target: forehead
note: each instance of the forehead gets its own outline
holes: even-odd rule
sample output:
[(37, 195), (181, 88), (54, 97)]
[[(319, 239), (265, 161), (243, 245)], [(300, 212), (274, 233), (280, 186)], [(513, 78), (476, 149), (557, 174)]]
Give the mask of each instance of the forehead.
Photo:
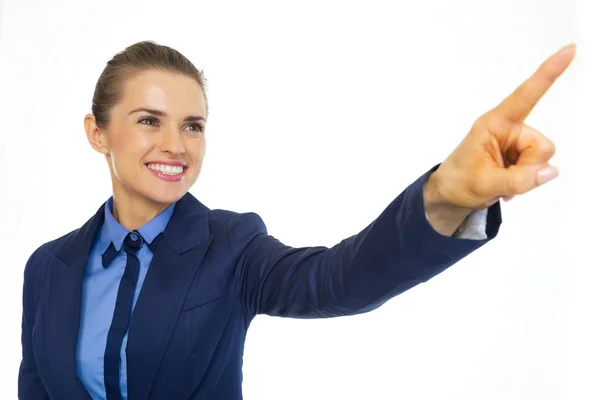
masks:
[(125, 111), (141, 107), (163, 111), (172, 116), (181, 116), (196, 115), (206, 117), (206, 100), (201, 87), (197, 81), (184, 75), (166, 71), (156, 70), (149, 70), (134, 73), (123, 82), (120, 105)]

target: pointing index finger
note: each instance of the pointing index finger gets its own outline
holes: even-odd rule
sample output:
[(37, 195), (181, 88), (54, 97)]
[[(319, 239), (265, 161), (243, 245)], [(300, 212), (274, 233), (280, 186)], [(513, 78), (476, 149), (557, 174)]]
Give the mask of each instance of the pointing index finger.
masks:
[(523, 83), (511, 94), (497, 106), (495, 111), (507, 119), (513, 122), (523, 122), (557, 78), (565, 71), (575, 56), (575, 44), (571, 44), (564, 47), (544, 61), (531, 77)]

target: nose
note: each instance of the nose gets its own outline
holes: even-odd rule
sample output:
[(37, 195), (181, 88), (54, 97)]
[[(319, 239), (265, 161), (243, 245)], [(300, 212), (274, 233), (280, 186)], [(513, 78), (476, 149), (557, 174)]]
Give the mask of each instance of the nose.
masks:
[(159, 149), (163, 152), (170, 153), (174, 155), (179, 155), (185, 153), (185, 147), (182, 136), (177, 129), (166, 129), (163, 133), (162, 142)]

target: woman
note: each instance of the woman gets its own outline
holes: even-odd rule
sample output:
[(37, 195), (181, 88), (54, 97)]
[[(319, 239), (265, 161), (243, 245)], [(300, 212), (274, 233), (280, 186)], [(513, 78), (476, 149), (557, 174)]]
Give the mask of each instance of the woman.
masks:
[(89, 145), (105, 156), (111, 174), (113, 194), (82, 227), (37, 249), (27, 262), (24, 279), (22, 335), (23, 357), (19, 374), (20, 399), (241, 399), (242, 357), (246, 331), (254, 316), (261, 314), (301, 318), (330, 317), (362, 313), (373, 310), (391, 298), (435, 276), (496, 236), (501, 221), (498, 199), (524, 193), (556, 177), (558, 171), (547, 163), (555, 151), (551, 141), (522, 123), (530, 110), (574, 58), (574, 46), (567, 46), (544, 63), (535, 74), (501, 104), (477, 120), (464, 140), (443, 163), (426, 172), (405, 190), (366, 229), (332, 247), (290, 248), (269, 235), (259, 215), (208, 209), (187, 192), (200, 174), (205, 148), (205, 129), (208, 112), (203, 76), (189, 60), (175, 50), (149, 42), (132, 45), (109, 61), (96, 86), (91, 113), (84, 118)]

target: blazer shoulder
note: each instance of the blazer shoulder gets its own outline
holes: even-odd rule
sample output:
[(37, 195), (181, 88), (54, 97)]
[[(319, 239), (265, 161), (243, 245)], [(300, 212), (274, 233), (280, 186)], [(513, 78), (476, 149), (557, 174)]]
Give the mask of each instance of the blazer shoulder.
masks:
[(262, 218), (256, 212), (238, 212), (220, 209), (217, 209), (209, 211), (209, 219), (211, 223), (223, 224), (223, 223), (227, 224), (233, 228), (239, 228), (240, 225), (244, 226), (252, 230), (257, 230), (266, 232), (266, 226)]
[(256, 212), (236, 212), (227, 210), (218, 209), (209, 211), (209, 219), (211, 227), (211, 232), (216, 233), (226, 233), (229, 238), (234, 242), (247, 242), (257, 235), (262, 234), (267, 234), (267, 230), (266, 225), (261, 217)]
[(29, 279), (39, 274), (44, 272), (49, 263), (49, 260), (56, 256), (58, 252), (61, 248), (73, 235), (77, 233), (79, 229), (76, 229), (60, 237), (44, 243), (35, 250), (28, 259), (24, 271), (25, 279)]

